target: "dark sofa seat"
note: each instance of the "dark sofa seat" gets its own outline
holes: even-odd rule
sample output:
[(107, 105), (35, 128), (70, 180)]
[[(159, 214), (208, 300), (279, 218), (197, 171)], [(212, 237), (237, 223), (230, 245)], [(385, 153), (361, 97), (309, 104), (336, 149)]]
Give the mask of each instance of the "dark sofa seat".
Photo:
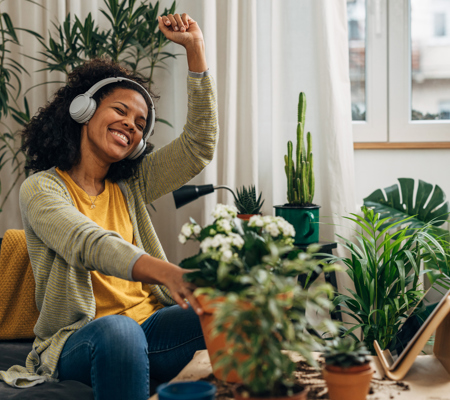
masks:
[[(57, 383), (44, 383), (30, 388), (22, 389), (12, 388), (0, 380), (0, 400), (81, 400), (93, 400), (94, 398), (92, 389), (88, 386), (82, 383), (75, 381), (69, 380)], [(32, 341), (2, 341), (0, 344), (0, 370), (5, 370), (14, 365), (24, 365), (27, 356), (31, 349)]]

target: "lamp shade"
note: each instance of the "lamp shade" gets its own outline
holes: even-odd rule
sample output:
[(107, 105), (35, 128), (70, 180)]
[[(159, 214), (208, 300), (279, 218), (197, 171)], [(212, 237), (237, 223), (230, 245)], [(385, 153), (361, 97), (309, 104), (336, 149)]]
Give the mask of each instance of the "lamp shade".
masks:
[(207, 185), (202, 185), (198, 186), (194, 185), (186, 185), (177, 190), (173, 191), (173, 195), (175, 203), (177, 209), (197, 199), (201, 196), (214, 192), (215, 188), (211, 183)]

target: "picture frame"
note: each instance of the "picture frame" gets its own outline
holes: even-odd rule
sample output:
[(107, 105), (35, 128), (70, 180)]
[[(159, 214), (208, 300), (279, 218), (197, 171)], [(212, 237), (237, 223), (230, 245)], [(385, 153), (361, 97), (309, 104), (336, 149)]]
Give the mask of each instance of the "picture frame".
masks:
[(396, 381), (403, 379), (410, 369), (417, 357), (423, 349), (432, 335), (436, 331), (435, 341), (433, 351), (436, 358), (450, 374), (450, 344), (448, 339), (450, 335), (450, 294), (448, 291), (435, 309), (425, 321), (421, 327), (408, 344), (397, 360), (394, 360), (389, 350), (382, 350), (375, 339), (374, 346), (380, 362), (386, 376), (390, 379)]

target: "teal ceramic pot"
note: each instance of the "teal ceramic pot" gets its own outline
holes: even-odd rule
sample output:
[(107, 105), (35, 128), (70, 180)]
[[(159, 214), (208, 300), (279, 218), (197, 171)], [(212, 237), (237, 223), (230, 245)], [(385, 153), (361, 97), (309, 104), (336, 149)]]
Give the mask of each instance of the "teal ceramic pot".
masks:
[(216, 386), (210, 383), (202, 381), (190, 381), (184, 382), (167, 383), (157, 386), (157, 392), (159, 400), (211, 400), (215, 399), (216, 390)]
[(294, 241), (295, 245), (301, 245), (313, 243), (317, 243), (319, 240), (319, 210), (320, 206), (315, 205), (307, 206), (296, 206), (296, 207), (285, 205), (280, 206), (274, 206), (275, 210), (275, 215), (282, 217), (287, 221), (294, 226), (296, 233)]

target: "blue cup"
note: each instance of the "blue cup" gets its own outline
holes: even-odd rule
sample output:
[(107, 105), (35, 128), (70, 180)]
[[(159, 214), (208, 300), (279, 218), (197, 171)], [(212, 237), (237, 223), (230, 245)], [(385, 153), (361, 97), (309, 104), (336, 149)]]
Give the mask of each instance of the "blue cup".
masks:
[(193, 382), (184, 382), (166, 383), (158, 386), (156, 390), (159, 398), (159, 400), (215, 400), (216, 386), (210, 383), (201, 381), (195, 381)]

